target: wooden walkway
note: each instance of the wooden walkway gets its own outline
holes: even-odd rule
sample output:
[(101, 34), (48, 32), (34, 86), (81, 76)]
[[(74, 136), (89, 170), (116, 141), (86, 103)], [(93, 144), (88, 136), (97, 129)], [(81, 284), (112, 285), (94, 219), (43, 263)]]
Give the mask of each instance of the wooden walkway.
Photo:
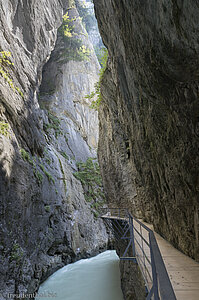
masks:
[(199, 263), (187, 256), (172, 246), (169, 242), (164, 239), (158, 234), (155, 232), (152, 225), (147, 223), (143, 222), (146, 226), (154, 231), (157, 242), (167, 270), (170, 279), (175, 293), (177, 300), (199, 300)]
[[(165, 240), (158, 234), (154, 232), (164, 262), (170, 279), (176, 296), (177, 300), (199, 300), (199, 263), (198, 263), (173, 247), (170, 243)], [(125, 218), (120, 218), (113, 216), (105, 215), (101, 217), (104, 218), (122, 220), (129, 220)], [(144, 222), (140, 220), (144, 225), (153, 230), (153, 226)], [(147, 240), (147, 237), (144, 232), (144, 236)], [(148, 250), (146, 247), (146, 254)], [(147, 256), (151, 254), (148, 253)]]
[(155, 232), (156, 239), (161, 253), (167, 270), (169, 276), (174, 290), (177, 300), (199, 300), (199, 263), (190, 258), (182, 253), (176, 249), (159, 235)]

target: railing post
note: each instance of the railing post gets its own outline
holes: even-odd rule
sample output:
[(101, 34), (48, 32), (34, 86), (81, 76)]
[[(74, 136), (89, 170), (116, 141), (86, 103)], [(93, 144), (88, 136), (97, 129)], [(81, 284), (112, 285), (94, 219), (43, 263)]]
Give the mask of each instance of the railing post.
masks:
[(130, 236), (132, 243), (133, 258), (134, 256), (135, 258), (135, 248), (134, 233), (134, 228), (133, 219), (131, 215), (129, 213), (129, 220), (130, 232)]
[(155, 263), (153, 250), (151, 244), (151, 232), (149, 232), (149, 238), (150, 248), (151, 264), (152, 270), (153, 286), (154, 300), (160, 300), (158, 290), (158, 286), (157, 275)]
[(146, 274), (146, 270), (145, 255), (144, 245), (143, 238), (143, 233), (141, 223), (140, 225), (140, 233), (142, 237), (141, 239), (142, 249), (143, 260), (144, 268), (143, 273), (145, 274), (145, 278), (147, 275)]

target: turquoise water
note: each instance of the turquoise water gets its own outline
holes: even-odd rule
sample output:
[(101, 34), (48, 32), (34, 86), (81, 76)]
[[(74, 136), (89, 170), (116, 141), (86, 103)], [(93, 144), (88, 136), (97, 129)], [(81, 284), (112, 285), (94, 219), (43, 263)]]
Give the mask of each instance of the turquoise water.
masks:
[(83, 259), (75, 263), (67, 265), (56, 272), (47, 279), (40, 287), (36, 300), (47, 300), (52, 299), (59, 300), (124, 300), (120, 286), (120, 282), (119, 259), (115, 251), (106, 251), (92, 258), (87, 259)]

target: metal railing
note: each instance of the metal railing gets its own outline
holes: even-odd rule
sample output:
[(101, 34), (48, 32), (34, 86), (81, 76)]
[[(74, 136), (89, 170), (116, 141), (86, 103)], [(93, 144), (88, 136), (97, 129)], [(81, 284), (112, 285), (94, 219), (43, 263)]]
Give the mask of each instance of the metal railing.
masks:
[[(127, 240), (129, 241), (124, 253), (119, 259), (131, 259), (137, 262), (141, 271), (143, 277), (147, 288), (148, 293), (146, 299), (147, 300), (177, 300), (175, 295), (163, 260), (160, 251), (153, 231), (140, 221), (131, 215), (126, 208), (103, 208), (100, 216), (106, 219), (110, 219), (114, 225), (117, 236), (121, 239)], [(129, 251), (131, 248), (132, 257), (126, 257), (126, 255)]]

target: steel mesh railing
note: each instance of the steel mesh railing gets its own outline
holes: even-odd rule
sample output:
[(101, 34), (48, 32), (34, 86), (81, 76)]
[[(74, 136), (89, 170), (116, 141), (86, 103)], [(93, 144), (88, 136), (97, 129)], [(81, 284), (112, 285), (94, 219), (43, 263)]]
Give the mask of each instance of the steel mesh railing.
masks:
[[(124, 259), (127, 252), (130, 246), (132, 245), (132, 256), (135, 257), (140, 269), (146, 285), (148, 293), (146, 300), (176, 300), (176, 299), (169, 277), (160, 252), (155, 236), (153, 231), (140, 221), (131, 215), (126, 208), (103, 208), (101, 214), (105, 218), (115, 220), (118, 222), (118, 220), (123, 221), (124, 226), (125, 230), (121, 231), (121, 238), (130, 240), (128, 245), (121, 259)], [(127, 238), (127, 231), (130, 232)], [(128, 256), (127, 259), (131, 259)]]

